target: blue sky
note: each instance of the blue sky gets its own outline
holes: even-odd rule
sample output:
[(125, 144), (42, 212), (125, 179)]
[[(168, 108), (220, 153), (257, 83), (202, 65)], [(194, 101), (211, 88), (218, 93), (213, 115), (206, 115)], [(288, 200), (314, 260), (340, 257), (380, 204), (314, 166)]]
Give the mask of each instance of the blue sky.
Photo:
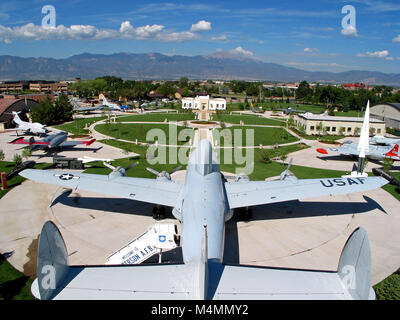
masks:
[[(5, 1), (0, 2), (0, 55), (13, 55), (25, 57), (43, 57), (63, 58), (84, 52), (108, 54), (122, 52), (144, 53), (155, 52), (171, 55), (206, 55), (218, 52), (228, 52), (267, 62), (272, 62), (307, 70), (340, 72), (350, 70), (367, 70), (400, 74), (400, 2), (396, 0), (366, 0), (344, 1), (340, 0), (270, 1), (227, 1), (223, 0), (207, 1), (135, 1), (75, 0), (63, 1), (57, 0)], [(56, 28), (42, 27), (42, 8), (46, 5), (52, 5), (56, 11)], [(342, 8), (349, 4), (355, 8), (356, 25), (354, 29), (343, 29), (342, 21), (346, 14), (342, 14)]]

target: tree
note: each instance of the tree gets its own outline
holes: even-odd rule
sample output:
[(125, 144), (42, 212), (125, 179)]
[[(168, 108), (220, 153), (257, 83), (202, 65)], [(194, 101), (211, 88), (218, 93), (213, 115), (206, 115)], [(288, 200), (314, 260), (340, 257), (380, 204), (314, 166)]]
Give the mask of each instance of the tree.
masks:
[(32, 150), (28, 147), (29, 148), (24, 148), (22, 152), (22, 158), (27, 160), (29, 158), (32, 156)]
[(53, 123), (56, 123), (69, 121), (73, 119), (73, 107), (69, 101), (69, 100), (67, 96), (63, 94), (64, 95), (60, 95), (58, 99), (55, 103), (53, 110)]
[(187, 77), (184, 77), (180, 78), (180, 79), (178, 83), (179, 88), (186, 88), (188, 87), (189, 79)]
[(299, 85), (298, 89), (296, 91), (296, 98), (300, 100), (304, 99), (307, 95), (308, 96), (312, 95), (312, 91), (313, 92), (309, 85), (307, 81), (302, 81)]
[(15, 154), (13, 158), (13, 163), (14, 161), (15, 165), (20, 165), (22, 162), (22, 157), (20, 155), (16, 154)]
[(383, 161), (383, 164), (384, 170), (389, 171), (392, 167), (394, 162), (395, 161), (389, 158), (385, 158)]
[(46, 99), (40, 102), (39, 103), (36, 107), (36, 108), (32, 110), (31, 114), (32, 122), (37, 122), (41, 123), (45, 125), (51, 125), (52, 123), (53, 116), (52, 115), (52, 108), (53, 108), (51, 99), (48, 96)]

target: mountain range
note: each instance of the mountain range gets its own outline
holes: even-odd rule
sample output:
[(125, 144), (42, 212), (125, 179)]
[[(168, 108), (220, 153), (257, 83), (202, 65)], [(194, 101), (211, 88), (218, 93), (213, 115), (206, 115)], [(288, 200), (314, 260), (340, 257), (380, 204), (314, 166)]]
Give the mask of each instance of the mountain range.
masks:
[(220, 53), (206, 56), (183, 56), (179, 55), (169, 56), (157, 53), (140, 54), (128, 53), (121, 53), (108, 55), (84, 53), (64, 59), (42, 58), (24, 58), (6, 55), (0, 57), (0, 81), (29, 80), (35, 79), (50, 80), (65, 80), (78, 78), (85, 79), (91, 79), (107, 75), (120, 77), (124, 79), (161, 80), (173, 80), (185, 77), (192, 79), (231, 80), (257, 80), (291, 82), (306, 80), (311, 81), (338, 83), (359, 82), (374, 85), (383, 85), (400, 86), (400, 74), (392, 74), (370, 71), (349, 71), (340, 73), (324, 72), (313, 72), (285, 66), (274, 63), (267, 63), (251, 58)]

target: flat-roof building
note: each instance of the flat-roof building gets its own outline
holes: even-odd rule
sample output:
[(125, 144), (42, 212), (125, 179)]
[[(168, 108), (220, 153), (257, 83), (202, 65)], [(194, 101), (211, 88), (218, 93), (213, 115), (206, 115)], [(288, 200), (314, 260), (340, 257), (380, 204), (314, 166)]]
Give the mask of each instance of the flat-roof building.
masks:
[[(332, 135), (355, 136), (359, 135), (362, 127), (364, 119), (363, 118), (330, 116), (324, 115), (318, 115), (310, 113), (306, 113), (304, 114), (299, 114), (294, 117), (294, 120), (297, 126), (303, 128), (307, 135), (317, 135), (326, 133)], [(384, 121), (376, 119), (370, 119), (370, 128), (378, 135), (386, 135), (386, 125)]]
[(41, 92), (67, 92), (68, 90), (68, 84), (66, 83), (53, 83), (40, 82), (36, 83), (30, 83), (29, 86), (29, 90)]
[(209, 111), (226, 110), (227, 104), (226, 105), (226, 100), (221, 98), (210, 98), (210, 96), (198, 96), (195, 98), (183, 98), (182, 101), (182, 108), (185, 109), (189, 109), (203, 111)]

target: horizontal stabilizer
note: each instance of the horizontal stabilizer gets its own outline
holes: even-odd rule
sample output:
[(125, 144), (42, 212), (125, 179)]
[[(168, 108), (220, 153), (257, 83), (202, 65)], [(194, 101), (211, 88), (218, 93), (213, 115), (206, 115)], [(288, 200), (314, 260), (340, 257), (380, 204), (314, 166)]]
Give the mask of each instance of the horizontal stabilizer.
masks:
[(254, 300), (259, 299), (264, 300), (268, 299), (287, 300), (343, 300), (374, 299), (375, 295), (371, 285), (370, 275), (371, 269), (371, 260), (368, 237), (365, 229), (359, 228), (350, 236), (340, 259), (339, 272), (258, 267), (252, 266), (233, 266), (212, 264), (210, 272), (211, 282), (217, 284), (211, 288), (210, 296), (217, 300)]
[(349, 238), (342, 252), (339, 264), (338, 273), (345, 287), (351, 295), (353, 299), (360, 300), (366, 300), (370, 298), (375, 298), (375, 294), (370, 284), (371, 282), (371, 254), (369, 241), (367, 233), (362, 227), (356, 229)]
[(193, 272), (195, 268), (185, 265), (148, 265), (126, 266), (119, 265), (113, 266), (68, 266), (68, 258), (66, 246), (58, 228), (51, 222), (47, 222), (42, 229), (39, 242), (38, 263), (38, 278), (32, 286), (32, 293), (39, 292), (39, 296), (35, 295), (38, 299), (47, 300), (127, 300), (133, 299), (142, 300), (172, 300), (197, 299), (197, 296), (193, 296), (194, 290)]
[(43, 227), (41, 232), (39, 241), (38, 258), (37, 271), (38, 277), (37, 282), (39, 289), (40, 299), (45, 300), (53, 299), (57, 293), (69, 270), (68, 263), (68, 255), (65, 243), (60, 232), (54, 223), (49, 220)]

